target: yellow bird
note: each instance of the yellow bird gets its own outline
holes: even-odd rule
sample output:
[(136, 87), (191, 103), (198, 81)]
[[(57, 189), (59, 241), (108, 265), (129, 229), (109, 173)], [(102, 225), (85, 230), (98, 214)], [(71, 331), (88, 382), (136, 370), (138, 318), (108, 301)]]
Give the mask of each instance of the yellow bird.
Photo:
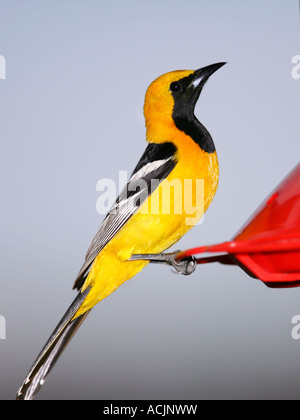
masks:
[[(218, 185), (218, 161), (214, 143), (209, 133), (194, 115), (194, 108), (203, 87), (209, 77), (226, 63), (218, 63), (196, 70), (182, 70), (166, 73), (152, 82), (146, 92), (144, 107), (146, 130), (146, 138), (149, 144), (133, 172), (126, 186), (103, 221), (87, 252), (85, 261), (73, 286), (80, 291), (34, 363), (17, 394), (16, 399), (33, 399), (40, 388), (53, 365), (93, 306), (109, 295), (127, 280), (131, 278), (147, 265), (153, 254), (159, 254), (173, 245), (201, 218), (213, 199)], [(203, 189), (197, 187), (197, 180), (202, 180)], [(148, 259), (142, 259), (144, 254), (149, 254)]]

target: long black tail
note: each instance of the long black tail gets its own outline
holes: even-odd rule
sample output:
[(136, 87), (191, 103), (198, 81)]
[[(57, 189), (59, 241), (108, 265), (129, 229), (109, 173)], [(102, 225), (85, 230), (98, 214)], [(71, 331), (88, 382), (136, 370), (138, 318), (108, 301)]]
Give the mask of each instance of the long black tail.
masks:
[(43, 384), (47, 375), (77, 330), (88, 314), (89, 310), (72, 321), (73, 317), (85, 299), (90, 289), (86, 289), (83, 293), (79, 293), (61, 320), (37, 358), (30, 370), (18, 392), (15, 398), (17, 400), (32, 400)]

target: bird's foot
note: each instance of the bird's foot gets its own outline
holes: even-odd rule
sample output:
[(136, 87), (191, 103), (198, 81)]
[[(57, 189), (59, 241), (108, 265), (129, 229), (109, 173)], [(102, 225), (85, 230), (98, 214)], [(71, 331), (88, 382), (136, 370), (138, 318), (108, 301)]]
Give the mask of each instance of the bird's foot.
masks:
[(142, 260), (148, 261), (151, 263), (162, 263), (167, 264), (171, 266), (176, 269), (176, 274), (179, 273), (179, 274), (188, 275), (194, 272), (196, 268), (197, 264), (196, 258), (192, 256), (177, 260), (176, 258), (180, 251), (176, 251), (171, 253), (149, 254), (133, 254), (129, 260), (129, 261), (133, 261)]

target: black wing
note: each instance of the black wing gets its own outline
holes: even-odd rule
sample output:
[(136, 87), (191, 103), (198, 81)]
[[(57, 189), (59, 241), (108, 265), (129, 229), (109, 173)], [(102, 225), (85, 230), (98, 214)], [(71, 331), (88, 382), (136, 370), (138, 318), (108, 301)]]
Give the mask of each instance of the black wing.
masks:
[[(133, 172), (127, 184), (121, 192), (114, 205), (106, 216), (95, 236), (87, 252), (84, 263), (75, 281), (73, 288), (81, 289), (87, 276), (89, 270), (94, 260), (99, 253), (105, 246), (118, 232), (137, 210), (141, 205), (154, 190), (170, 173), (174, 168), (177, 162), (175, 156), (177, 149), (172, 143), (166, 143), (158, 144), (151, 143), (147, 147), (139, 162)], [(158, 180), (154, 183), (150, 181)]]

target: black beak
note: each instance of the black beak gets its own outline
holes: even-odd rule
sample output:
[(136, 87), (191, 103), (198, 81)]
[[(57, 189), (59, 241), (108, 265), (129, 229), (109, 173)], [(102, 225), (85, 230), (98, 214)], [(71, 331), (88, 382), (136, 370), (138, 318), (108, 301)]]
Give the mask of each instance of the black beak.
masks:
[(193, 86), (195, 90), (199, 87), (200, 90), (211, 75), (226, 64), (228, 64), (225, 62), (219, 62), (221, 63), (216, 63), (202, 68), (195, 71), (193, 75), (193, 79), (191, 85), (189, 86)]
[(195, 105), (205, 84), (211, 75), (226, 64), (226, 62), (221, 62), (219, 63), (213, 64), (199, 69), (194, 72), (190, 77), (191, 77), (190, 83), (188, 87), (189, 97), (189, 101), (190, 101), (189, 105), (191, 110), (194, 110)]

